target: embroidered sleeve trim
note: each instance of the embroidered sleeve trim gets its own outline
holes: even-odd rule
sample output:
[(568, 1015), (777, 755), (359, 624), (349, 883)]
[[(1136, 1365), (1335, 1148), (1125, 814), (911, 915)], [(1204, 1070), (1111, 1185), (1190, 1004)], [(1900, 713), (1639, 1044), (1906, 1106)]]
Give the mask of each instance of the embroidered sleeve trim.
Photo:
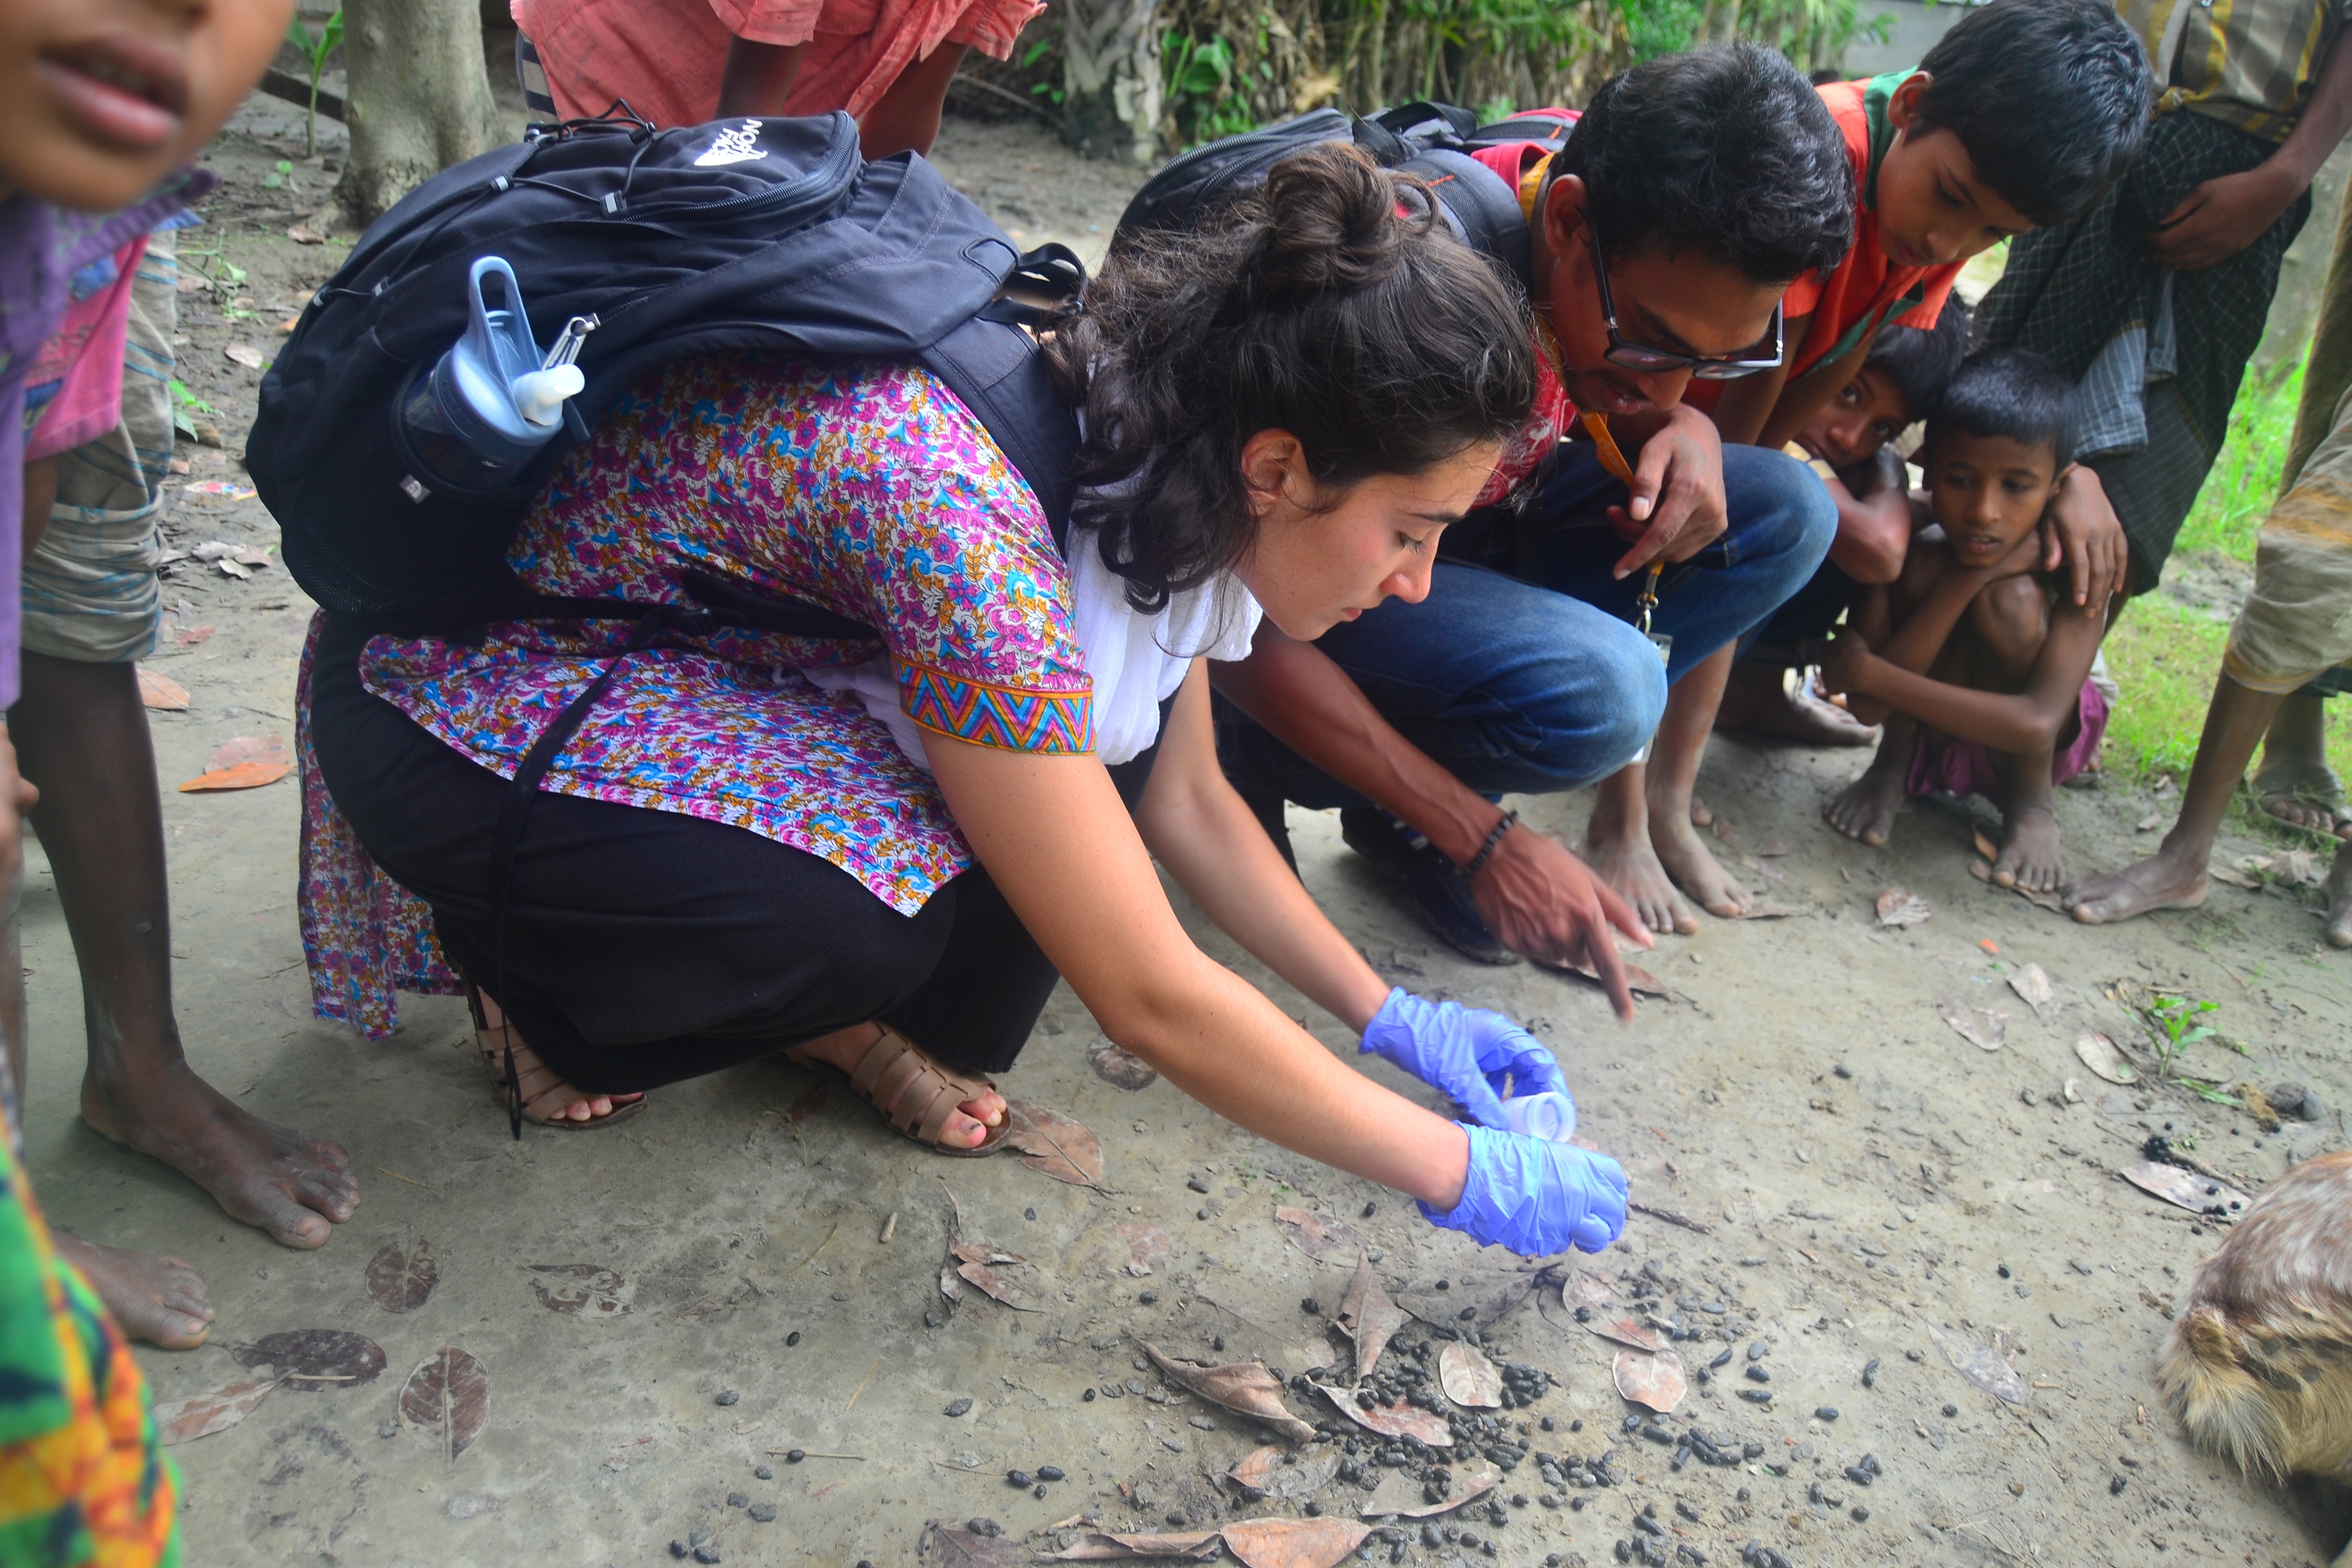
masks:
[(902, 709), (918, 725), (967, 742), (1021, 752), (1046, 753), (1084, 753), (1096, 750), (1091, 686), (1062, 691), (1014, 689), (972, 680), (924, 666), (901, 663), (897, 671)]

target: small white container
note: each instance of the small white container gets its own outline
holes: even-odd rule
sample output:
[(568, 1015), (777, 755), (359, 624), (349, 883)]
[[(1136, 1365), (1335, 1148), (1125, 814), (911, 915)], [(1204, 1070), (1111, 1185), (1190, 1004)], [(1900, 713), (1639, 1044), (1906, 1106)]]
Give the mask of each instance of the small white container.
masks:
[(1510, 1131), (1557, 1142), (1569, 1142), (1572, 1137), (1576, 1127), (1576, 1110), (1569, 1096), (1556, 1091), (1545, 1091), (1504, 1100), (1502, 1106)]

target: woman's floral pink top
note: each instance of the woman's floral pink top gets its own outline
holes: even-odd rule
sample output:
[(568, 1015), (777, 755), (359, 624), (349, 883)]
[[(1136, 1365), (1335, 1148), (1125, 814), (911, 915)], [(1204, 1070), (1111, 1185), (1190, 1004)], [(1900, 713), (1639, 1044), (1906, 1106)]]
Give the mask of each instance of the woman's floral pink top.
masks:
[[(973, 859), (929, 774), (908, 760), (852, 690), (821, 690), (802, 669), (864, 665), (887, 651), (902, 710), (922, 728), (1005, 749), (1068, 753), (1094, 748), (1091, 683), (1073, 630), (1067, 571), (1032, 493), (972, 416), (927, 373), (893, 365), (782, 363), (744, 356), (681, 362), (621, 401), (560, 467), (509, 555), (524, 584), (543, 595), (688, 602), (680, 579), (697, 572), (756, 594), (808, 603), (877, 630), (879, 642), (738, 631), (666, 638), (630, 658), (552, 766), (541, 788), (731, 824), (832, 860), (898, 911), (910, 914)], [(364, 685), (465, 755), (509, 777), (540, 733), (629, 637), (625, 622), (498, 624), (478, 644), (378, 637), (362, 655)], [(445, 989), (446, 974), (422, 944), (430, 926), (371, 866), (317, 783), (305, 734), (304, 927), (318, 1010), (377, 1036), (393, 1026), (392, 986)]]

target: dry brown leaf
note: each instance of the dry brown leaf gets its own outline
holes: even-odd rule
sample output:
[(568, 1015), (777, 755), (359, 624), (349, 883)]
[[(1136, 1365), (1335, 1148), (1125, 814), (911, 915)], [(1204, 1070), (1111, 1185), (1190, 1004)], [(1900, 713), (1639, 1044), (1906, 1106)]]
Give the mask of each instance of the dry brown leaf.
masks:
[(1905, 928), (1923, 923), (1933, 917), (1932, 907), (1926, 899), (1901, 887), (1891, 887), (1880, 892), (1875, 901), (1876, 917), (1880, 925), (1886, 928)]
[[(1655, 974), (1638, 964), (1621, 961), (1629, 988), (1634, 994), (1667, 998), (1670, 994), (1664, 984)], [(1601, 983), (1599, 972), (1588, 960), (1570, 963), (1557, 963), (1538, 957), (1536, 962), (1559, 973), (1573, 974), (1597, 984)]]
[(530, 1282), (534, 1294), (543, 1307), (562, 1314), (593, 1318), (618, 1317), (631, 1312), (635, 1286), (615, 1271), (603, 1266), (583, 1263), (526, 1266), (530, 1271), (546, 1278)]
[(950, 1264), (942, 1267), (940, 1277), (940, 1287), (941, 1297), (952, 1303), (960, 1303), (963, 1298), (962, 1286), (954, 1264)]
[(1315, 1428), (1291, 1413), (1281, 1402), (1279, 1386), (1264, 1363), (1206, 1364), (1174, 1357), (1147, 1342), (1146, 1352), (1167, 1377), (1192, 1393), (1223, 1408), (1261, 1422), (1285, 1436), (1302, 1442), (1313, 1439)]
[(364, 1274), (370, 1297), (382, 1310), (397, 1314), (416, 1310), (427, 1302), (438, 1282), (437, 1264), (427, 1243), (421, 1240), (405, 1255), (397, 1245), (387, 1244), (372, 1258)]
[(1759, 858), (1773, 858), (1785, 857), (1790, 853), (1790, 846), (1784, 841), (1773, 840), (1766, 843), (1757, 847), (1754, 852)]
[(1356, 1273), (1341, 1302), (1335, 1321), (1354, 1342), (1357, 1352), (1356, 1375), (1360, 1381), (1371, 1374), (1391, 1338), (1411, 1319), (1389, 1296), (1371, 1269), (1368, 1257), (1360, 1257)]
[(1450, 1489), (1444, 1499), (1437, 1503), (1409, 1506), (1379, 1506), (1376, 1501), (1360, 1510), (1360, 1518), (1391, 1517), (1402, 1519), (1427, 1519), (1451, 1512), (1486, 1495), (1501, 1483), (1502, 1471), (1490, 1461), (1477, 1459), (1453, 1467)]
[(1332, 1481), (1341, 1457), (1336, 1446), (1319, 1445), (1304, 1450), (1280, 1446), (1267, 1446), (1253, 1451), (1227, 1473), (1236, 1485), (1256, 1495), (1274, 1497), (1285, 1501), (1301, 1502)]
[(1159, 1079), (1156, 1070), (1139, 1058), (1123, 1049), (1105, 1035), (1098, 1035), (1087, 1049), (1087, 1060), (1098, 1078), (1123, 1090), (1135, 1091), (1147, 1088)]
[(1289, 1240), (1308, 1257), (1320, 1260), (1334, 1250), (1363, 1251), (1366, 1246), (1361, 1236), (1341, 1221), (1327, 1220), (1308, 1211), (1290, 1206), (1276, 1206), (1274, 1218)]
[(258, 370), (266, 365), (268, 357), (260, 348), (240, 342), (233, 342), (224, 347), (225, 357), (245, 367)]
[(335, 1390), (373, 1382), (385, 1369), (386, 1358), (380, 1345), (364, 1336), (342, 1331), (315, 1329), (276, 1332), (250, 1344), (232, 1347), (230, 1353), (246, 1368), (271, 1365), (290, 1388), (310, 1392)]
[(1666, 1342), (1657, 1331), (1628, 1317), (1603, 1321), (1596, 1320), (1584, 1326), (1594, 1334), (1639, 1350), (1653, 1352), (1663, 1351)]
[(1975, 829), (1972, 836), (1972, 845), (1977, 853), (1989, 862), (1998, 862), (2000, 851), (1993, 841), (1980, 829)]
[(1100, 1142), (1088, 1128), (1067, 1116), (1031, 1102), (1011, 1101), (1008, 1105), (1008, 1142), (1020, 1152), (1024, 1165), (1065, 1183), (1099, 1188), (1105, 1173)]
[(1956, 999), (1948, 997), (1938, 1003), (1938, 1014), (1949, 1026), (1970, 1043), (1986, 1051), (1997, 1051), (2002, 1047), (2006, 1036), (2006, 1015), (1998, 1009), (1971, 1008)]
[(1226, 1546), (1246, 1568), (1333, 1568), (1360, 1546), (1370, 1533), (1370, 1527), (1359, 1521), (1327, 1517), (1318, 1519), (1248, 1521), (1227, 1524), (1222, 1531)]
[(1391, 1405), (1363, 1408), (1352, 1390), (1319, 1384), (1314, 1385), (1323, 1393), (1336, 1408), (1358, 1425), (1384, 1437), (1412, 1436), (1430, 1447), (1452, 1447), (1451, 1432), (1444, 1416), (1401, 1401)]
[(2030, 1397), (2030, 1392), (2023, 1381), (2000, 1354), (1989, 1347), (1923, 1320), (1923, 1324), (1949, 1363), (1974, 1385), (2011, 1404), (2024, 1404)]
[(1136, 1277), (1143, 1277), (1166, 1265), (1171, 1254), (1172, 1239), (1167, 1232), (1139, 1222), (1119, 1222), (1115, 1228), (1127, 1244), (1129, 1253), (1129, 1273)]
[(1445, 1343), (1440, 1353), (1440, 1384), (1446, 1396), (1455, 1404), (1470, 1408), (1493, 1409), (1501, 1407), (1502, 1376), (1490, 1360), (1475, 1347), (1458, 1342)]
[(2051, 1016), (2060, 1010), (2051, 976), (2038, 964), (2029, 963), (2009, 977), (2008, 983), (2011, 990), (2041, 1016)]
[(170, 678), (158, 672), (141, 667), (135, 671), (143, 708), (151, 710), (184, 711), (189, 708), (190, 698), (185, 689)]
[(1030, 1561), (1031, 1549), (1010, 1538), (984, 1536), (935, 1523), (930, 1528), (921, 1553), (937, 1568), (1013, 1568)]
[(1619, 1352), (1612, 1370), (1617, 1389), (1622, 1397), (1662, 1414), (1672, 1412), (1686, 1394), (1686, 1382), (1678, 1353), (1667, 1349), (1654, 1352), (1629, 1349)]
[(2251, 1200), (2245, 1194), (2225, 1183), (2169, 1164), (2147, 1162), (2123, 1168), (2121, 1173), (2126, 1181), (2147, 1192), (2191, 1213), (2227, 1221), (2242, 1218)]
[(787, 1125), (796, 1125), (803, 1121), (824, 1106), (829, 1097), (829, 1085), (820, 1081), (795, 1100), (783, 1112)]
[[(306, 221), (295, 224), (286, 230), (287, 237), (299, 245), (318, 245), (325, 243), (326, 235)], [(299, 322), (299, 313), (289, 319), (289, 323), (281, 327), (281, 331), (291, 331), (293, 322)]]
[(265, 786), (284, 777), (292, 770), (287, 762), (250, 762), (207, 772), (179, 785), (180, 793), (203, 793), (237, 791)]
[(2258, 891), (2262, 885), (2261, 880), (2232, 867), (2216, 863), (2209, 866), (2209, 875), (2213, 879), (2241, 889)]
[(1009, 1287), (993, 1270), (995, 1266), (1025, 1265), (1026, 1259), (985, 1244), (957, 1244), (950, 1247), (951, 1254), (957, 1258), (956, 1274), (1000, 1303), (1017, 1310), (1033, 1310), (1015, 1299)]
[(487, 1421), (488, 1385), (487, 1368), (470, 1353), (455, 1347), (445, 1347), (417, 1367), (403, 1388), (399, 1408), (408, 1421), (430, 1433), (451, 1462), (477, 1439)]
[(2102, 1031), (2084, 1030), (2075, 1039), (2074, 1047), (2076, 1057), (2095, 1075), (2108, 1082), (2120, 1085), (2137, 1081), (2138, 1076), (2114, 1040)]
[(985, 1266), (1026, 1264), (1027, 1259), (987, 1244), (967, 1244), (960, 1243), (950, 1247), (950, 1252), (962, 1262)]
[(1204, 1560), (1216, 1556), (1220, 1531), (1209, 1531), (1174, 1534), (1114, 1534), (1090, 1531), (1077, 1545), (1039, 1560), (1071, 1562), (1125, 1562), (1169, 1559)]
[(1437, 1282), (1409, 1283), (1393, 1292), (1397, 1302), (1423, 1321), (1454, 1327), (1468, 1321), (1483, 1328), (1493, 1324), (1524, 1300), (1536, 1282), (1533, 1271), (1472, 1271), (1452, 1275), (1440, 1289)]
[(277, 1378), (236, 1382), (182, 1399), (154, 1404), (153, 1414), (162, 1447), (182, 1444), (233, 1427), (254, 1411), (278, 1382)]

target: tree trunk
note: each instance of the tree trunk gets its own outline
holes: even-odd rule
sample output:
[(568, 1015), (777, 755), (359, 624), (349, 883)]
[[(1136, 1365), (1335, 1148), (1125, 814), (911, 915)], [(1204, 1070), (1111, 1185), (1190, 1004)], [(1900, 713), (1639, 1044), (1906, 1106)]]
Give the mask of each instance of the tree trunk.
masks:
[(1160, 26), (1156, 0), (1060, 0), (1065, 75), (1065, 136), (1070, 145), (1088, 156), (1128, 161), (1139, 166), (1148, 165), (1156, 155), (1162, 105)]
[(351, 149), (334, 196), (346, 220), (363, 226), (438, 171), (487, 151), (504, 140), (488, 83), (479, 0), (347, 0), (344, 51)]

